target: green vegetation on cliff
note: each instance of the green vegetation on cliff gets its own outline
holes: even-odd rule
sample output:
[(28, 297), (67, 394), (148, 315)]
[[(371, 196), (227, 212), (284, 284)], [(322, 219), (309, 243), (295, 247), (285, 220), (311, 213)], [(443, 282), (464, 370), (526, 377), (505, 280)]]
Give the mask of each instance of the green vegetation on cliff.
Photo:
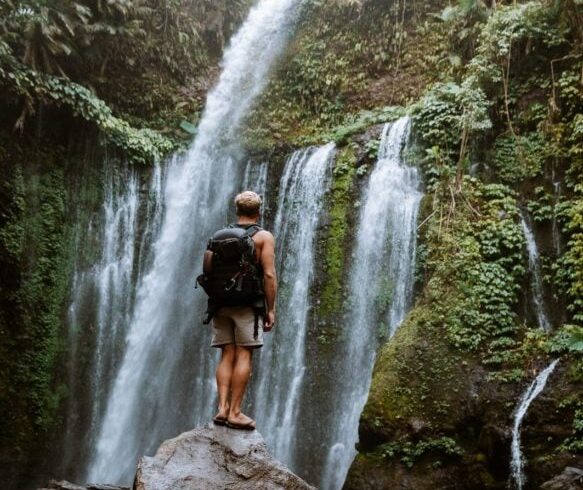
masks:
[(0, 456), (4, 464), (18, 463), (29, 455), (31, 445), (37, 439), (49, 435), (56, 421), (57, 411), (65, 389), (62, 385), (53, 385), (57, 358), (63, 346), (60, 334), (63, 322), (63, 302), (67, 296), (70, 275), (69, 258), (69, 241), (71, 229), (66, 220), (67, 182), (62, 164), (63, 152), (10, 144), (3, 138), (3, 157), (0, 168), (5, 176), (0, 233), (0, 266), (2, 277), (0, 329), (2, 333), (0, 345), (0, 412), (4, 428), (0, 442)]

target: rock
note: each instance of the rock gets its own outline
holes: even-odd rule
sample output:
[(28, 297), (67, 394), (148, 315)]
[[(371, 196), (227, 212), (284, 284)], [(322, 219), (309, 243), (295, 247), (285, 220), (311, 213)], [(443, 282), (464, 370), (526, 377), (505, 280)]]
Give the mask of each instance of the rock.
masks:
[(269, 489), (314, 489), (269, 454), (264, 440), (258, 431), (245, 431), (235, 430), (224, 427), (216, 427), (212, 425), (196, 428), (164, 442), (153, 457), (142, 457), (139, 462), (133, 490), (186, 490), (203, 489), (208, 490), (228, 488), (234, 490)]
[(54, 480), (50, 480), (46, 487), (37, 490), (129, 490), (129, 487), (125, 487), (112, 485), (100, 484), (96, 484), (78, 485), (64, 480), (60, 481)]
[(583, 489), (583, 470), (575, 467), (566, 467), (563, 472), (550, 480), (542, 484), (540, 488), (546, 490), (579, 490)]

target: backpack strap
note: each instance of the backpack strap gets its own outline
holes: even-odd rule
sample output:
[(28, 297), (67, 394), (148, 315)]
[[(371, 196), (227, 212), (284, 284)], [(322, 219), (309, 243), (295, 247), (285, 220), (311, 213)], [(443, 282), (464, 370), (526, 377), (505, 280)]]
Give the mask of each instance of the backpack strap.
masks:
[(245, 236), (253, 237), (257, 232), (258, 232), (264, 229), (259, 225), (257, 223), (243, 224), (241, 224), (235, 223), (228, 226), (230, 228), (241, 228), (245, 229), (244, 237)]

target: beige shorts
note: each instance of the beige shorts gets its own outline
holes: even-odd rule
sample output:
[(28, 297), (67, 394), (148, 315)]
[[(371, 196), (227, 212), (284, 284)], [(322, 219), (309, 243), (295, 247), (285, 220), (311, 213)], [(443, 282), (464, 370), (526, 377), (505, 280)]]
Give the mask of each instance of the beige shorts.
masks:
[(254, 338), (255, 322), (255, 313), (253, 308), (248, 306), (223, 306), (213, 315), (212, 322), (213, 330), (212, 347), (221, 347), (228, 344), (234, 344), (238, 346), (243, 346), (255, 348), (260, 348), (263, 344), (263, 320), (260, 316), (258, 320), (257, 338)]

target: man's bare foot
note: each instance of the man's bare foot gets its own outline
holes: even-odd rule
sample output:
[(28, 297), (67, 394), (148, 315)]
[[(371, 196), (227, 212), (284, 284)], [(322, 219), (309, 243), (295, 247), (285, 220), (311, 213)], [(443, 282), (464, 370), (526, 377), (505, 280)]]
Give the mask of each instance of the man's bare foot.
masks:
[(227, 421), (229, 412), (229, 408), (228, 407), (224, 407), (224, 408), (219, 407), (219, 410), (215, 417), (214, 416), (213, 422), (218, 425), (225, 425)]
[(252, 430), (255, 429), (255, 421), (251, 418), (241, 412), (238, 414), (230, 413), (227, 422), (228, 426), (232, 428)]

